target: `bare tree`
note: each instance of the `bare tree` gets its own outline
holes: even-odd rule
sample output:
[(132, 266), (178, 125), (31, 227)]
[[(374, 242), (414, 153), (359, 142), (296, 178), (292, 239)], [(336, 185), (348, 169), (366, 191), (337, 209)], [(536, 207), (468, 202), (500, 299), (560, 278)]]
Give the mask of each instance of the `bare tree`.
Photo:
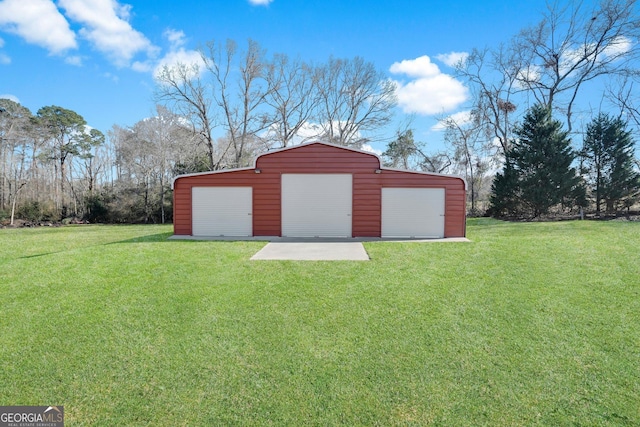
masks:
[(83, 180), (85, 184), (85, 192), (91, 197), (97, 184), (99, 174), (106, 166), (99, 157), (99, 152), (105, 143), (105, 135), (100, 131), (96, 129), (90, 129), (88, 133), (85, 133), (84, 138), (78, 158), (79, 165), (83, 175)]
[(516, 60), (509, 48), (502, 45), (497, 49), (493, 51), (474, 49), (466, 59), (456, 66), (458, 75), (467, 81), (471, 88), (473, 95), (473, 109), (477, 118), (483, 126), (486, 139), (496, 139), (501, 147), (502, 156), (510, 150), (510, 133), (513, 123), (513, 114), (517, 108), (515, 99), (522, 90), (517, 84), (517, 76), (521, 73), (522, 67), (521, 63)]
[[(251, 144), (257, 139), (258, 135), (268, 127), (269, 120), (261, 108), (265, 105), (265, 100), (269, 93), (270, 89), (265, 79), (266, 70), (265, 53), (257, 42), (249, 39), (247, 50), (239, 55), (237, 45), (233, 40), (228, 40), (223, 48), (213, 41), (207, 43), (207, 49), (202, 51), (202, 58), (216, 85), (216, 89), (212, 94), (222, 117), (223, 127), (228, 135), (229, 147), (233, 149), (233, 163), (229, 166), (238, 167), (248, 163), (251, 152)], [(237, 81), (231, 79), (237, 75)], [(223, 156), (228, 151), (223, 150)]]
[[(276, 54), (271, 61), (257, 42), (249, 39), (246, 50), (239, 50), (237, 43), (228, 39), (224, 45), (211, 40), (199, 51), (202, 65), (167, 67), (159, 74), (158, 100), (165, 102), (170, 108), (186, 117), (200, 129), (209, 149), (211, 168), (215, 169), (247, 165), (258, 149), (288, 146), (294, 138), (298, 137), (305, 126), (318, 128), (317, 136), (338, 144), (360, 147), (367, 141), (365, 133), (376, 131), (390, 123), (396, 101), (394, 84), (374, 68), (373, 64), (357, 57), (352, 60), (330, 58), (326, 64), (314, 68), (299, 60), (290, 60), (286, 55)], [(215, 139), (213, 134), (214, 124), (224, 132)]]
[(329, 141), (340, 145), (351, 146), (359, 148), (368, 140), (362, 134), (378, 130), (390, 123), (396, 103), (395, 86), (383, 73), (376, 70), (373, 64), (359, 57), (352, 59), (337, 59), (332, 57), (326, 64), (316, 68), (316, 78), (320, 100), (318, 111), (316, 118), (323, 127), (323, 136)]
[(511, 40), (495, 49), (472, 50), (468, 58), (456, 66), (458, 75), (467, 82), (473, 95), (472, 108), (478, 115), (485, 127), (487, 139), (495, 138), (501, 149), (500, 156), (510, 152), (513, 124), (532, 104), (537, 103), (547, 106), (564, 115), (567, 128), (571, 132), (574, 124), (575, 105), (586, 84), (601, 77), (626, 76), (637, 75), (634, 65), (639, 53), (640, 20), (634, 10), (636, 0), (604, 0), (590, 10), (583, 2), (562, 4), (558, 2), (550, 3), (540, 22), (534, 26), (524, 29)]
[(156, 100), (164, 103), (187, 119), (191, 125), (193, 133), (198, 136), (206, 148), (208, 156), (210, 170), (216, 170), (221, 168), (221, 158), (216, 155), (216, 147), (214, 135), (214, 131), (218, 124), (216, 111), (212, 106), (211, 93), (213, 89), (210, 83), (205, 83), (201, 76), (202, 70), (198, 64), (189, 64), (179, 63), (172, 66), (165, 66), (156, 77), (158, 84), (156, 90)]
[(640, 74), (640, 70), (639, 72), (619, 78), (618, 80), (607, 85), (605, 96), (608, 101), (618, 108), (621, 117), (624, 115), (630, 123), (636, 127), (636, 131), (640, 131), (640, 96), (638, 96), (638, 89)]
[(486, 143), (483, 137), (482, 121), (476, 110), (472, 110), (465, 119), (457, 119), (451, 116), (442, 119), (441, 122), (445, 127), (445, 141), (452, 148), (454, 161), (459, 164), (467, 181), (471, 206), (471, 214), (478, 214), (477, 202), (480, 191), (483, 186), (484, 176), (489, 168), (489, 157)]
[(452, 165), (452, 160), (450, 156), (447, 152), (443, 151), (439, 151), (435, 153), (430, 155), (424, 156), (420, 163), (420, 169), (427, 172), (442, 173), (447, 172)]
[[(139, 218), (145, 222), (151, 222), (153, 217), (153, 205), (151, 198), (156, 194), (153, 189), (154, 183), (155, 160), (156, 148), (153, 141), (147, 138), (144, 119), (128, 129), (115, 126), (111, 134), (111, 140), (116, 144), (117, 162), (119, 169), (118, 191), (123, 199), (120, 204), (134, 213), (131, 217)], [(132, 200), (126, 195), (135, 195), (136, 197)]]
[(272, 109), (269, 120), (269, 126), (266, 138), (269, 146), (287, 147), (305, 125), (309, 123), (318, 104), (319, 100), (317, 95), (315, 78), (313, 68), (300, 60), (290, 60), (288, 56), (283, 54), (276, 54), (273, 59), (268, 65), (268, 70), (265, 76), (270, 89), (265, 99), (266, 104)]
[(632, 72), (640, 50), (638, 42), (640, 38), (640, 21), (634, 9), (637, 0), (603, 0), (594, 7), (589, 9), (581, 2), (560, 6), (557, 2), (549, 5), (540, 22), (535, 26), (523, 30), (513, 39), (514, 50), (519, 56), (519, 62), (528, 65), (517, 77), (519, 84), (526, 88), (538, 103), (560, 111), (565, 115), (567, 128), (571, 133), (575, 102), (584, 84), (601, 76), (625, 75)]
[(188, 148), (188, 142), (181, 139), (184, 134), (184, 120), (167, 109), (161, 106), (157, 106), (157, 115), (140, 121), (129, 128), (122, 128), (115, 126), (110, 133), (110, 138), (116, 146), (117, 162), (120, 172), (119, 180), (121, 187), (128, 188), (139, 193), (142, 201), (141, 211), (144, 222), (151, 222), (155, 212), (159, 212), (160, 222), (164, 223), (166, 219), (166, 196), (169, 189), (169, 183), (177, 163), (181, 161), (181, 153)]
[[(14, 209), (17, 192), (16, 187), (24, 185), (21, 184), (24, 161), (22, 153), (28, 140), (28, 129), (31, 113), (27, 108), (13, 101), (6, 99), (0, 99), (0, 209), (4, 210), (9, 202)], [(16, 156), (20, 157), (19, 166), (16, 163)], [(16, 175), (20, 175), (19, 180)]]

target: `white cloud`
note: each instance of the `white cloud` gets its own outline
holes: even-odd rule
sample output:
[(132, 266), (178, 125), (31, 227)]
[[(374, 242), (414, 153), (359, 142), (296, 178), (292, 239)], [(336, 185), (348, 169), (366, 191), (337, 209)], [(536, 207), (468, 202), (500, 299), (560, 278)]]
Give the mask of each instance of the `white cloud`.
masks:
[(437, 76), (441, 73), (437, 65), (432, 63), (429, 57), (425, 55), (412, 60), (403, 60), (403, 61), (394, 63), (390, 68), (391, 73), (396, 74), (405, 74), (410, 77), (425, 78)]
[(86, 26), (80, 30), (80, 35), (90, 41), (96, 49), (105, 54), (118, 66), (127, 66), (135, 55), (144, 52), (153, 57), (157, 49), (143, 34), (132, 28), (128, 21), (131, 7), (127, 5), (120, 5), (116, 0), (59, 0), (60, 6), (66, 11), (66, 15), (71, 19)]
[(442, 62), (446, 65), (450, 67), (456, 67), (459, 63), (463, 62), (467, 59), (469, 54), (466, 52), (449, 52), (451, 53), (437, 55), (435, 58)]
[[(131, 5), (121, 4), (116, 0), (59, 0), (55, 3), (51, 0), (0, 0), (0, 28), (19, 36), (29, 43), (45, 47), (51, 54), (62, 54), (69, 50), (78, 48), (77, 36), (71, 29), (67, 19), (77, 22), (82, 26), (78, 33), (83, 38), (89, 41), (96, 50), (104, 54), (117, 66), (128, 66), (136, 55), (143, 53), (153, 58), (159, 50), (142, 33), (134, 29), (129, 22), (131, 15)], [(74, 65), (80, 65), (82, 61), (80, 56), (70, 56), (65, 62)]]
[(305, 140), (314, 138), (318, 138), (323, 132), (323, 126), (319, 124), (310, 122), (305, 122), (300, 128), (295, 135)]
[(258, 6), (266, 6), (270, 4), (273, 0), (249, 0), (249, 2), (251, 5)]
[(18, 35), (28, 42), (46, 48), (50, 53), (60, 54), (68, 50), (77, 48), (76, 38), (67, 21), (51, 0), (5, 0), (0, 3), (0, 26), (7, 31)]
[(527, 67), (517, 72), (517, 76), (516, 87), (523, 89), (527, 87), (527, 82), (536, 82), (540, 80), (541, 76), (541, 68), (533, 64), (529, 64)]
[[(633, 43), (630, 39), (624, 36), (618, 36), (611, 40), (611, 41), (595, 58), (591, 54), (589, 59), (599, 63), (607, 61), (614, 61), (628, 53), (632, 49)], [(598, 49), (595, 44), (590, 44), (586, 45), (582, 45), (575, 49), (569, 49), (565, 51), (560, 60), (560, 69), (562, 73), (566, 73), (570, 71), (572, 67), (584, 58), (585, 52), (594, 52)]]
[(176, 30), (169, 28), (163, 34), (166, 39), (170, 42), (171, 47), (172, 51), (178, 49), (184, 45), (186, 41), (186, 37), (184, 32), (180, 30)]
[(167, 53), (158, 63), (153, 72), (154, 77), (158, 78), (162, 72), (166, 69), (172, 72), (178, 71), (178, 67), (183, 67), (187, 77), (190, 78), (194, 78), (202, 74), (205, 70), (205, 65), (199, 52), (190, 50), (181, 49)]
[(379, 156), (382, 156), (382, 151), (378, 149), (373, 148), (372, 146), (368, 144), (364, 144), (361, 149), (363, 151), (365, 151), (370, 152)]
[[(307, 121), (303, 123), (296, 133), (288, 142), (288, 146), (296, 146), (305, 143), (312, 142), (318, 140), (322, 140), (322, 136), (326, 131), (328, 127), (327, 123), (322, 124), (310, 122)], [(271, 141), (278, 141), (277, 125), (273, 125), (264, 131), (260, 136), (261, 137)], [(364, 144), (359, 150), (370, 152), (382, 157), (382, 150), (376, 149), (370, 144)], [(358, 132), (355, 138), (360, 138), (361, 134)]]
[(453, 114), (440, 121), (436, 124), (431, 127), (431, 131), (442, 131), (446, 129), (446, 123), (449, 121), (455, 122), (457, 125), (461, 126), (471, 122), (471, 110), (464, 110), (466, 111), (461, 111)]
[(115, 83), (118, 83), (119, 81), (119, 77), (109, 72), (107, 72), (103, 74), (103, 77), (112, 81)]
[(451, 76), (441, 72), (437, 65), (433, 64), (428, 56), (423, 56), (412, 60), (405, 60), (395, 63), (390, 67), (390, 71), (395, 74), (404, 74), (413, 79), (407, 82), (395, 81), (398, 104), (405, 113), (414, 113), (424, 115), (433, 115), (454, 110), (468, 99), (468, 90), (462, 83)]
[(153, 70), (154, 78), (158, 79), (161, 73), (167, 70), (173, 73), (180, 71), (185, 74), (187, 78), (195, 78), (202, 74), (206, 68), (200, 52), (193, 50), (188, 50), (183, 47), (185, 43), (186, 39), (184, 32), (172, 29), (168, 29), (164, 33), (165, 38), (170, 42), (170, 51), (153, 66), (149, 63), (138, 63), (134, 64), (134, 69), (141, 71), (148, 71)]
[[(289, 146), (295, 146), (316, 139), (318, 139), (323, 132), (323, 127), (319, 124), (305, 121), (288, 143)], [(273, 124), (263, 132), (260, 137), (273, 141), (279, 141), (279, 137), (277, 125)]]
[(133, 62), (132, 67), (131, 65), (132, 70), (143, 73), (150, 72), (154, 70), (154, 66), (152, 62), (147, 60), (148, 61), (137, 61)]
[[(5, 65), (7, 65), (11, 63), (11, 58), (7, 55), (1, 52), (0, 53), (0, 64)], [(3, 39), (1, 37), (0, 39), (0, 48), (3, 48), (5, 43)]]
[(0, 97), (0, 99), (7, 99), (12, 101), (16, 103), (20, 103), (20, 100), (15, 95), (9, 94), (1, 94)]
[(68, 56), (65, 58), (65, 62), (68, 64), (76, 66), (82, 66), (83, 62), (82, 61), (82, 57), (77, 55), (72, 55), (74, 56)]
[(624, 36), (617, 36), (605, 49), (603, 54), (608, 57), (616, 57), (624, 54), (628, 52), (632, 49), (633, 44), (632, 40)]
[[(579, 68), (585, 65), (585, 58), (589, 63), (592, 61), (596, 64), (615, 61), (626, 55), (633, 48), (633, 41), (625, 36), (619, 36), (612, 39), (604, 49), (593, 43), (580, 45), (575, 48), (568, 48), (562, 52), (559, 62), (559, 70), (562, 75), (567, 74), (572, 72), (572, 68), (581, 61), (583, 61)], [(541, 78), (542, 72), (541, 66), (530, 65), (526, 70), (520, 73), (518, 77), (522, 80), (531, 81), (537, 81)], [(597, 55), (594, 54), (598, 51)]]

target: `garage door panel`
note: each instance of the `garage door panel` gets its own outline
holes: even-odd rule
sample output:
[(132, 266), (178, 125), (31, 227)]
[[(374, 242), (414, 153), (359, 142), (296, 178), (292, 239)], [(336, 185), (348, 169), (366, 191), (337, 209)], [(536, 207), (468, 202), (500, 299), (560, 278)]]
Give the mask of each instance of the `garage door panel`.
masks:
[(444, 237), (445, 201), (445, 190), (441, 188), (382, 188), (382, 237), (393, 238), (439, 238)]
[(193, 187), (192, 192), (192, 235), (197, 236), (251, 236), (253, 232), (252, 207), (252, 187)]
[(292, 237), (351, 237), (352, 219), (352, 176), (348, 174), (282, 174), (282, 235)]

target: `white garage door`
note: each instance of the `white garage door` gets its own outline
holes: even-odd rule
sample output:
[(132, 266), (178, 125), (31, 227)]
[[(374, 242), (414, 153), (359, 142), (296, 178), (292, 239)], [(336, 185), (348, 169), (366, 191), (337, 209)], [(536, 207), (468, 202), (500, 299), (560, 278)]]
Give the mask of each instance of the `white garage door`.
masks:
[(282, 235), (290, 237), (351, 237), (352, 227), (352, 176), (348, 174), (282, 174)]
[(192, 235), (197, 236), (249, 236), (253, 235), (252, 214), (252, 187), (193, 187), (192, 192)]
[(382, 237), (393, 238), (444, 238), (445, 190), (440, 188), (382, 188)]

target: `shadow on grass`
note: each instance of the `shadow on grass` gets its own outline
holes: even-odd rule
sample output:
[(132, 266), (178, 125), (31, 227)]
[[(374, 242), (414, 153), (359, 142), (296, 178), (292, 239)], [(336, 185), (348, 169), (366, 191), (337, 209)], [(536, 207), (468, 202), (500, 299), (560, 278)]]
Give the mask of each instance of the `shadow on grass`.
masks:
[(174, 233), (170, 232), (167, 232), (165, 233), (160, 233), (143, 236), (140, 236), (124, 240), (95, 244), (63, 250), (46, 252), (18, 257), (17, 259), (30, 259), (44, 257), (50, 255), (54, 255), (78, 249), (111, 245), (116, 244), (139, 243), (154, 243), (169, 242), (168, 238)]
[(18, 259), (29, 259), (43, 257), (45, 256), (57, 254), (66, 251), (51, 251), (53, 252), (48, 252), (30, 255), (27, 255), (19, 257)]
[(161, 233), (139, 236), (128, 239), (106, 243), (106, 245), (116, 244), (137, 243), (152, 243), (167, 242), (169, 241), (169, 237), (173, 235), (173, 232), (165, 232)]

